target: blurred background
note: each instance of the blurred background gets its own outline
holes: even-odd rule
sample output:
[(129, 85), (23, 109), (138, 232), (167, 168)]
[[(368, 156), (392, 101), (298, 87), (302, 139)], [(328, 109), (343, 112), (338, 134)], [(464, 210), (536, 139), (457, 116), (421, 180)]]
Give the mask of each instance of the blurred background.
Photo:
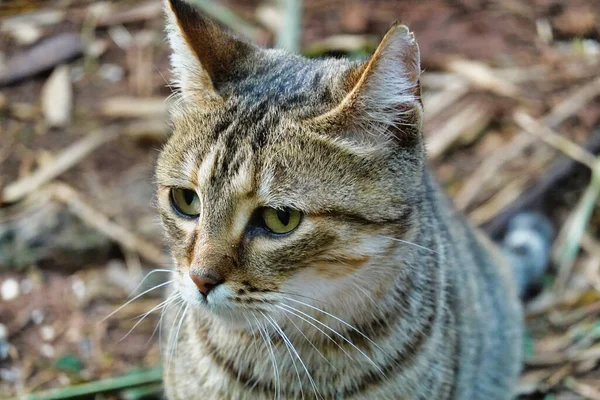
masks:
[[(116, 399), (160, 398), (160, 354), (156, 329), (161, 313), (152, 311), (161, 301), (162, 284), (168, 277), (169, 260), (161, 244), (161, 230), (153, 203), (153, 164), (166, 136), (166, 99), (170, 94), (169, 50), (164, 39), (161, 1), (0, 0), (0, 398), (57, 399), (75, 398)], [(431, 164), (459, 208), (493, 237), (501, 237), (508, 221), (516, 212), (532, 208), (552, 218), (557, 236), (553, 246), (552, 267), (527, 304), (526, 365), (519, 388), (523, 399), (600, 399), (600, 214), (597, 207), (600, 181), (600, 1), (581, 0), (395, 0), (189, 0), (227, 27), (261, 45), (284, 47), (311, 57), (333, 56), (366, 57), (396, 18), (415, 31), (422, 53), (425, 130)], [(147, 292), (106, 319), (131, 296)]]

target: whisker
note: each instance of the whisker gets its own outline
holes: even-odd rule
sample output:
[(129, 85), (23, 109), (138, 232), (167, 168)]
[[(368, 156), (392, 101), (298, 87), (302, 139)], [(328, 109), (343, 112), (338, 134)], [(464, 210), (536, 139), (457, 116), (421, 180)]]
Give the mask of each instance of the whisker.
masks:
[(133, 326), (118, 342), (119, 343), (129, 336), (139, 324), (145, 320), (151, 313), (165, 306), (168, 302), (172, 301), (172, 300), (169, 296), (169, 298), (160, 303), (147, 312), (142, 314), (135, 318), (139, 318), (139, 319)]
[(131, 297), (143, 284), (150, 275), (154, 273), (159, 272), (175, 273), (175, 271), (166, 269), (153, 269), (153, 270), (147, 273), (135, 288), (129, 293), (128, 297)]
[(167, 361), (167, 370), (170, 370), (173, 353), (173, 350), (175, 339), (176, 341), (174, 329), (178, 319), (181, 312), (185, 307), (185, 303), (183, 299), (178, 303), (180, 305), (177, 313), (172, 323), (169, 331), (168, 346), (167, 350), (168, 354)]
[[(276, 330), (279, 335), (284, 341), (287, 351), (296, 373), (298, 380), (300, 390), (302, 399), (304, 399), (302, 380), (301, 380), (298, 368), (290, 350), (290, 346), (298, 358), (297, 353), (288, 339), (278, 326), (275, 321), (271, 321), (267, 316), (267, 315), (262, 312), (261, 313), (263, 316)], [(301, 360), (299, 361), (303, 364)]]
[[(385, 374), (383, 371), (371, 358), (348, 339), (332, 328), (313, 317), (299, 310), (284, 303), (282, 303), (282, 306), (286, 307), (295, 311), (299, 313), (321, 325), (326, 328), (346, 342), (367, 359), (381, 374), (385, 376)], [(367, 339), (372, 342), (368, 337)], [(380, 346), (376, 345), (378, 348)]]
[(184, 321), (189, 308), (189, 303), (187, 303), (181, 318), (176, 332), (175, 341), (174, 352), (174, 356), (177, 357), (178, 345), (178, 338), (183, 322)]
[(408, 241), (391, 237), (383, 235), (378, 235), (378, 236), (391, 240), (409, 245), (413, 246), (420, 249), (428, 251), (433, 253), (438, 254), (438, 252), (434, 250), (424, 246)]
[[(320, 332), (333, 343), (348, 357), (353, 361), (357, 362), (357, 360), (351, 355), (338, 343), (328, 334), (320, 328), (305, 318), (293, 311), (287, 309), (280, 306), (275, 306), (285, 312), (290, 314), (298, 318), (307, 323)], [(291, 308), (294, 310), (296, 309)]]
[(163, 351), (162, 329), (163, 325), (163, 319), (165, 315), (166, 310), (172, 306), (176, 306), (180, 304), (180, 303), (184, 301), (179, 294), (179, 300), (172, 303), (168, 304), (165, 308), (161, 309), (161, 316), (159, 320), (158, 326), (159, 334), (159, 344), (160, 352), (161, 354), (165, 354)]
[(175, 281), (175, 279), (174, 279), (162, 283), (151, 288), (143, 292), (131, 299), (121, 306), (112, 312), (98, 323), (102, 323), (128, 305), (142, 296), (158, 288), (162, 287), (171, 283)]
[(265, 327), (261, 329), (261, 325), (258, 319), (254, 314), (253, 316), (256, 321), (261, 336), (269, 351), (274, 374), (276, 390), (275, 397), (278, 400), (281, 396), (281, 390), (280, 383), (279, 370), (274, 352), (274, 351), (271, 345), (271, 341), (269, 337)]
[(301, 297), (314, 301), (319, 302), (324, 304), (328, 304), (325, 301), (317, 299), (316, 298), (304, 295), (294, 292), (289, 292), (278, 290), (271, 290), (268, 292), (272, 293), (288, 295), (296, 296)]
[(298, 331), (306, 340), (313, 348), (333, 369), (337, 371), (337, 369), (320, 351), (296, 324), (285, 312), (284, 314), (282, 314)]
[(359, 334), (368, 341), (381, 351), (383, 351), (380, 346), (359, 330), (352, 325), (348, 323), (340, 318), (332, 314), (313, 306), (294, 299), (288, 298), (286, 296), (285, 300), (286, 299), (305, 306), (322, 313), (334, 319), (348, 327), (354, 331)]
[[(159, 329), (162, 323), (162, 322), (164, 315), (165, 310), (171, 306), (175, 301), (176, 300), (180, 298), (180, 294), (179, 292), (175, 292), (175, 293), (169, 296), (168, 301), (170, 298), (170, 302), (163, 307), (160, 311), (160, 317), (151, 335), (146, 344), (147, 345), (151, 342), (157, 331), (158, 330), (160, 332)], [(160, 339), (160, 334), (159, 335), (159, 347), (161, 346)]]

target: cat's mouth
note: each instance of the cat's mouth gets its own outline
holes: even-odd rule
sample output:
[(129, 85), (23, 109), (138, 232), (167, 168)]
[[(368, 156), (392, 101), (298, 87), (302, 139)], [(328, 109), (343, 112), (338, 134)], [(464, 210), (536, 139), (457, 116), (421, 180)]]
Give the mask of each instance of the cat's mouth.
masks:
[(201, 292), (191, 278), (186, 273), (176, 281), (175, 286), (184, 301), (192, 306), (201, 307), (217, 314), (226, 314), (230, 315), (242, 310), (262, 312), (260, 311), (266, 311), (274, 305), (276, 301), (270, 298), (263, 293), (249, 292), (243, 289), (235, 289), (227, 283), (221, 284), (206, 293)]

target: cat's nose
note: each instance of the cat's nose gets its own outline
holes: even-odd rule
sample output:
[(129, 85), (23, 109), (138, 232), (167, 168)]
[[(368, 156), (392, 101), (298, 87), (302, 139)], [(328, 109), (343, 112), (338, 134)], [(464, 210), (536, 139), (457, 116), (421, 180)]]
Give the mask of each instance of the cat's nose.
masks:
[(215, 273), (202, 273), (198, 274), (190, 271), (189, 275), (192, 280), (199, 290), (205, 297), (208, 296), (209, 292), (224, 281), (222, 277)]

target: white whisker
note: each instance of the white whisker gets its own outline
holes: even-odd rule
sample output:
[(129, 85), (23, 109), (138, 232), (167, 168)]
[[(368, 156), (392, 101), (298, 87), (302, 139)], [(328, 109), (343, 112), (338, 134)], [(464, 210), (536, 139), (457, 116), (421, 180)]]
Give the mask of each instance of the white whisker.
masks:
[(269, 351), (274, 374), (276, 390), (275, 399), (279, 399), (281, 395), (280, 378), (279, 374), (279, 370), (276, 359), (274, 351), (272, 347), (270, 338), (268, 337), (268, 333), (263, 326), (261, 330), (261, 325), (258, 319), (254, 314), (253, 316), (255, 319), (260, 333)]
[[(298, 368), (295, 361), (293, 357), (290, 349), (292, 349), (302, 364), (303, 365), (302, 361), (299, 357), (294, 347), (289, 340), (282, 331), (274, 320), (270, 320), (268, 316), (262, 312), (260, 312), (263, 316), (273, 327), (284, 341), (287, 351), (296, 373), (298, 380), (300, 390), (302, 399), (304, 399), (303, 387)], [(308, 373), (305, 366), (305, 371)]]
[(277, 305), (276, 306), (276, 307), (287, 313), (288, 313), (298, 318), (307, 323), (320, 332), (327, 338), (331, 341), (348, 357), (354, 361), (358, 361), (355, 358), (343, 349), (343, 347), (336, 342), (332, 337), (320, 328), (305, 318), (300, 315), (299, 315), (294, 311), (295, 309), (290, 310)]
[(408, 241), (391, 237), (383, 235), (378, 235), (381, 237), (398, 242), (413, 246), (417, 248), (431, 252), (437, 254), (438, 252), (434, 250), (424, 246)]
[(286, 297), (285, 299), (305, 306), (322, 313), (332, 318), (348, 327), (354, 331), (359, 334), (368, 341), (381, 351), (383, 351), (380, 346), (359, 330), (350, 324), (338, 317), (321, 309), (300, 301)]
[(135, 317), (140, 319), (133, 325), (133, 327), (117, 342), (121, 342), (131, 334), (139, 324), (145, 320), (150, 314), (159, 309), (160, 309), (173, 300), (170, 297), (165, 300), (145, 313), (144, 313), (137, 317)]
[(121, 306), (112, 312), (98, 323), (102, 323), (128, 305), (142, 296), (158, 288), (162, 287), (171, 283), (175, 281), (175, 279), (174, 279), (162, 283), (151, 288), (143, 292), (131, 299)]
[[(381, 374), (385, 376), (383, 371), (368, 355), (348, 339), (332, 328), (313, 317), (297, 309), (286, 304), (282, 303), (282, 306), (286, 307), (299, 313), (312, 320), (317, 323), (326, 328), (346, 342), (367, 359)], [(357, 329), (356, 331), (362, 335)], [(366, 338), (371, 342), (371, 339)], [(322, 311), (321, 309), (317, 311)], [(376, 345), (378, 348), (380, 346)]]
[(286, 313), (282, 314), (298, 331), (306, 340), (313, 348), (333, 369), (337, 371), (337, 368), (330, 363), (330, 362), (320, 351), (296, 324)]
[(175, 273), (176, 271), (165, 269), (153, 269), (153, 270), (147, 273), (142, 279), (136, 287), (129, 293), (128, 298), (132, 296), (135, 292), (136, 293), (146, 280), (148, 277), (154, 273), (158, 272)]

